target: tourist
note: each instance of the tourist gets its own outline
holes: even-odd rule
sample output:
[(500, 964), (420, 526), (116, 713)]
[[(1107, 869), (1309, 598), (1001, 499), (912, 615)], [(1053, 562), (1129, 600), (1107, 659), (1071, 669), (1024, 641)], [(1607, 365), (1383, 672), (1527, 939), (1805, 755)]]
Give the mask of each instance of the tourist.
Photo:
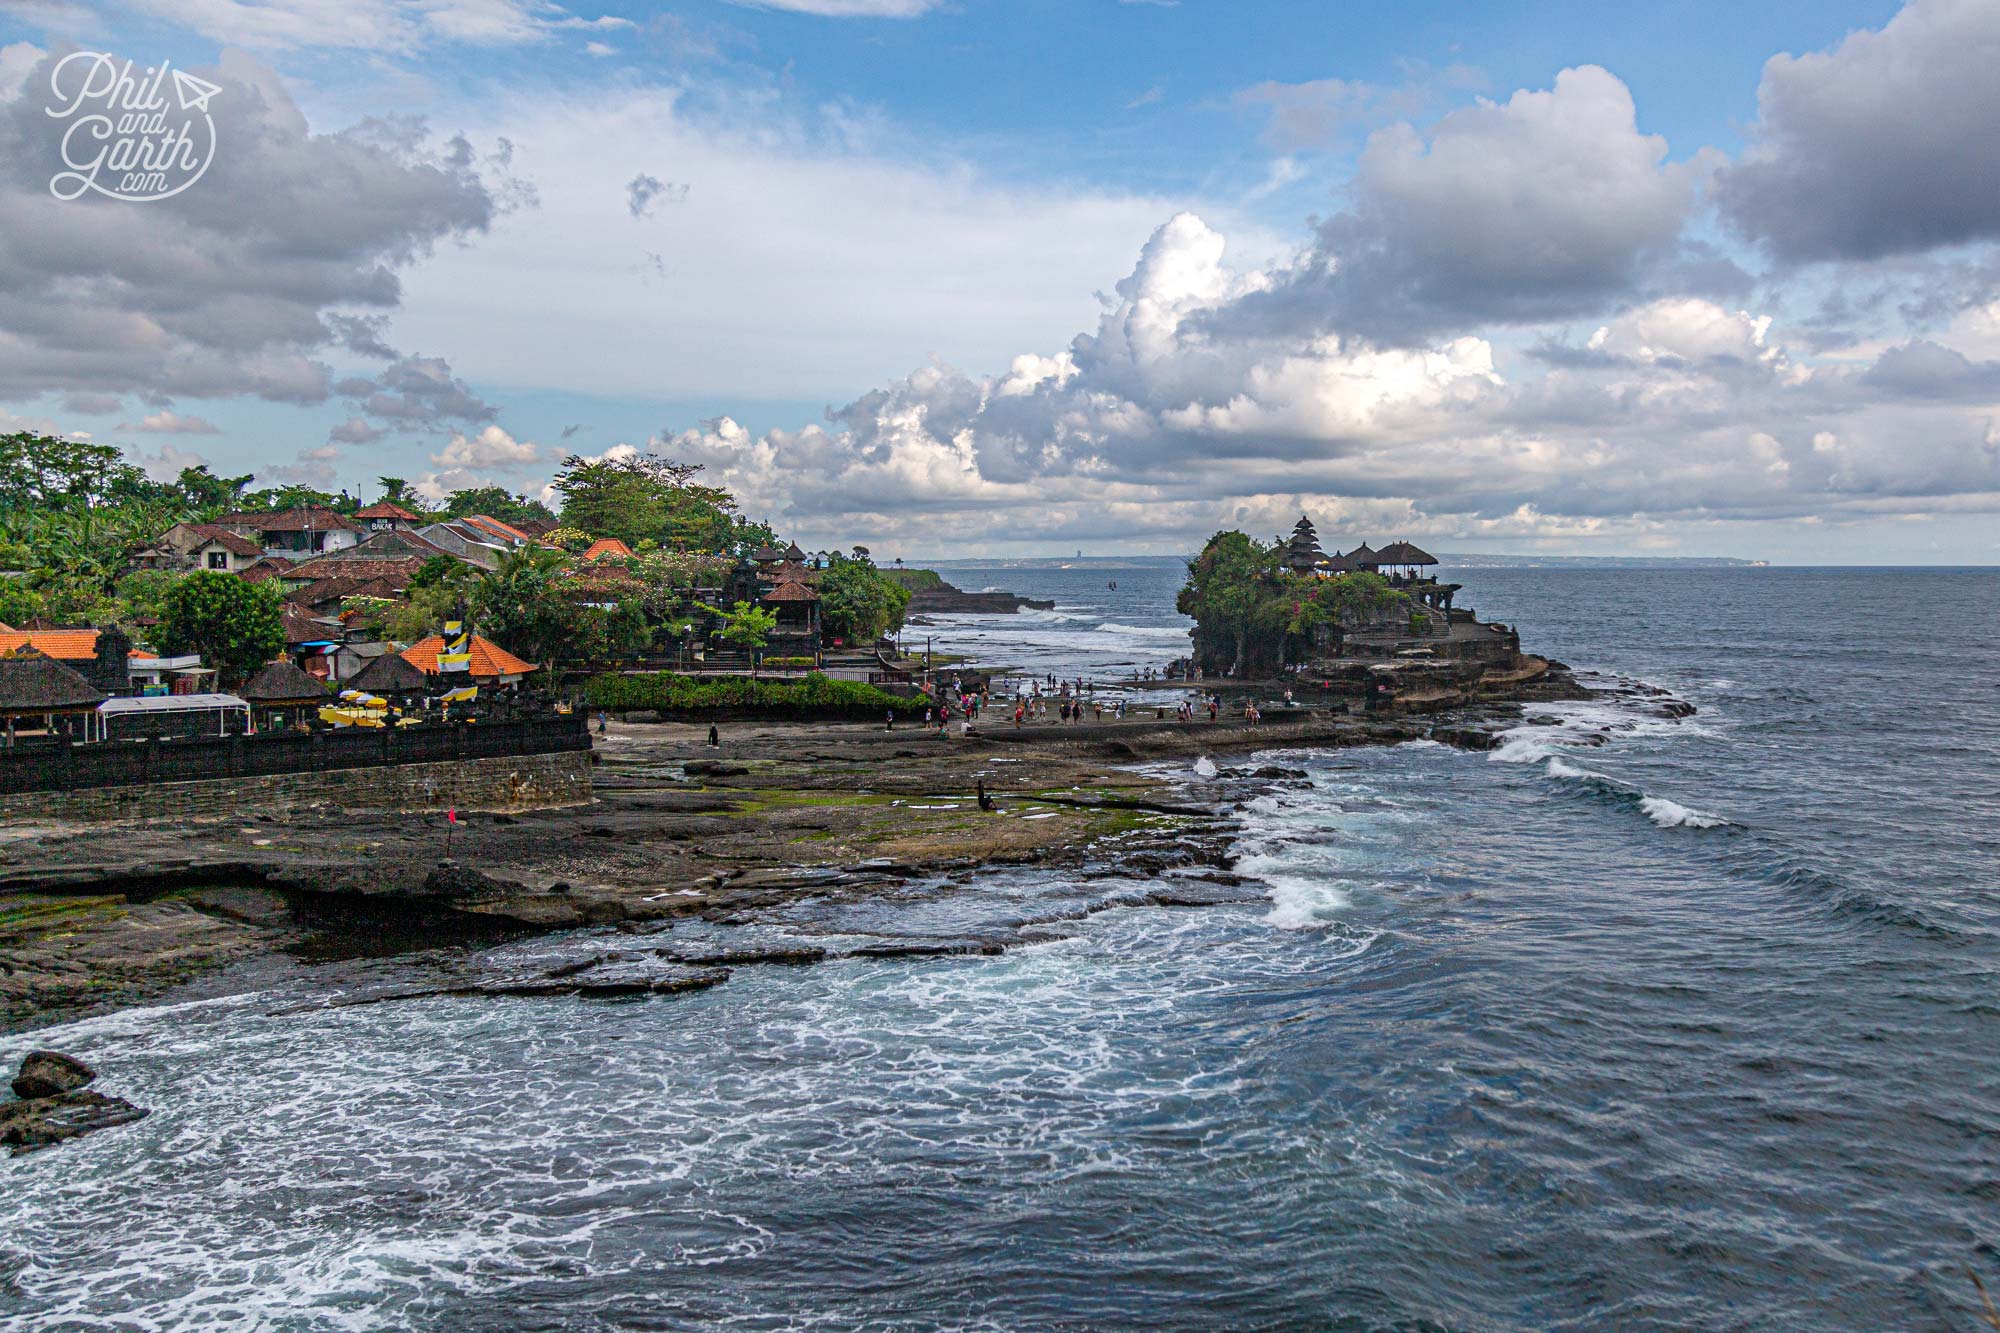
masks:
[(886, 715), (885, 731), (893, 731), (895, 714), (893, 709), (888, 709)]
[(719, 747), (719, 734), (717, 726), (712, 723), (709, 729), (707, 743), (710, 748), (715, 748)]

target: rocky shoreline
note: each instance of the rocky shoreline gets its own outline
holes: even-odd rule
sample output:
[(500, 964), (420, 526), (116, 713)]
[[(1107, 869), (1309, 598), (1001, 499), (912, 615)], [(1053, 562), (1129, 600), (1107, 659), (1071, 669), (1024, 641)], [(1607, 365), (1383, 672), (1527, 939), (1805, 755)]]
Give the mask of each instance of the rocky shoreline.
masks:
[[(597, 749), (596, 799), (587, 807), (516, 814), (465, 814), (449, 829), (440, 815), (301, 813), (277, 818), (168, 822), (114, 830), (50, 827), (14, 837), (0, 882), (0, 1031), (23, 1031), (136, 1004), (260, 989), (302, 966), (362, 966), (374, 979), (347, 997), (662, 993), (720, 983), (733, 965), (813, 962), (872, 949), (972, 953), (1008, 948), (1009, 939), (884, 941), (804, 956), (798, 948), (736, 956), (681, 945), (562, 957), (562, 972), (464, 963), (499, 944), (592, 926), (646, 937), (685, 921), (730, 922), (808, 895), (888, 899), (1011, 865), (1148, 876), (1164, 906), (1256, 894), (1229, 870), (1233, 823), (1226, 785), (1194, 797), (1133, 766), (1252, 750), (1391, 744), (1422, 738), (1482, 750), (1531, 703), (1582, 695), (1559, 665), (1437, 711), (1272, 710), (1263, 726), (1145, 719), (1021, 727), (996, 717), (973, 738), (859, 724), (741, 724), (726, 728), (721, 752), (706, 747), (706, 725), (614, 724)], [(998, 811), (981, 811), (974, 794), (983, 784)]]

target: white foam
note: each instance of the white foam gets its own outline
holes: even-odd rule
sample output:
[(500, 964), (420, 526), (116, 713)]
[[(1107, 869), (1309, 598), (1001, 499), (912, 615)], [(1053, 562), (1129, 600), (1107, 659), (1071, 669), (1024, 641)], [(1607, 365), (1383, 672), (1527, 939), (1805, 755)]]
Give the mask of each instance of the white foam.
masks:
[(1725, 817), (1685, 806), (1664, 797), (1646, 796), (1640, 801), (1640, 809), (1657, 825), (1663, 828), (1685, 827), (1703, 829), (1727, 826), (1733, 823)]
[(1204, 755), (1197, 759), (1194, 765), (1194, 770), (1197, 775), (1205, 779), (1212, 779), (1218, 774), (1218, 768), (1208, 756)]
[(1351, 882), (1342, 880), (1314, 879), (1292, 876), (1269, 877), (1269, 896), (1273, 905), (1265, 919), (1268, 924), (1287, 930), (1320, 929), (1336, 923), (1340, 914), (1352, 906)]

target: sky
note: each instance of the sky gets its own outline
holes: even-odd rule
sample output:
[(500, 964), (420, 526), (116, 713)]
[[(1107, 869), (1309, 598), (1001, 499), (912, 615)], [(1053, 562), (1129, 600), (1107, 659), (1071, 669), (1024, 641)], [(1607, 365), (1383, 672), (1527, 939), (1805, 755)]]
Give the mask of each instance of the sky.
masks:
[[(112, 441), (160, 477), (191, 463), (374, 496), (386, 474), (436, 497), (469, 484), (540, 494), (564, 457), (648, 451), (695, 464), (794, 540), (911, 556), (1186, 553), (1223, 527), (1270, 537), (1310, 513), (1328, 549), (1407, 538), (1441, 551), (1741, 557), (1784, 563), (2000, 563), (2000, 85), (2000, 1), (1337, 6), (1293, 0), (699, 0), (662, 4), (465, 0), (0, 0), (0, 426)], [(191, 129), (167, 198), (110, 174), (61, 196), (98, 62), (196, 75), (161, 116)]]

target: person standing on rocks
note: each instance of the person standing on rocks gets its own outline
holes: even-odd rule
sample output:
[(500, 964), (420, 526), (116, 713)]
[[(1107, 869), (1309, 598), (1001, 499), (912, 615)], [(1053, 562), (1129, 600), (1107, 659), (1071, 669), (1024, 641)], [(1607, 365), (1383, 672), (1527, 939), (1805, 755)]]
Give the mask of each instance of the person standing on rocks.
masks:
[(710, 748), (719, 748), (719, 732), (716, 724), (712, 723), (708, 733), (707, 744)]

